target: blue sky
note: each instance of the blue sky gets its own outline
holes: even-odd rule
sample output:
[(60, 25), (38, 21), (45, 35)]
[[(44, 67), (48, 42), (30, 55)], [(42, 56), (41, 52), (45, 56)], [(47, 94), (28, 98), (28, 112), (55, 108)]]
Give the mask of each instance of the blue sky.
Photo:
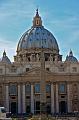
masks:
[(71, 48), (74, 54), (78, 59), (79, 61), (79, 0), (50, 0), (52, 1), (46, 0), (0, 0), (0, 57), (2, 57), (2, 53), (4, 49), (6, 50), (7, 54), (12, 61), (13, 61), (13, 57), (16, 53), (16, 51), (17, 45), (22, 34), (29, 29), (32, 25), (32, 21), (35, 14), (35, 11), (38, 6), (39, 9), (39, 13), (42, 19), (44, 27), (51, 31), (57, 40), (59, 46), (60, 52), (63, 56), (63, 61), (70, 50)]

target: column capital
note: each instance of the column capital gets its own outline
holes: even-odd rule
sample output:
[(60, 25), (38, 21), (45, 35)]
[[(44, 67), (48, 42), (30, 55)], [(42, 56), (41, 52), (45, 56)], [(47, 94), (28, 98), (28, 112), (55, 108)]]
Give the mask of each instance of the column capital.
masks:
[(34, 85), (35, 83), (36, 82), (31, 82), (31, 85)]
[(56, 84), (56, 83), (52, 81), (53, 82), (49, 82), (54, 85)]

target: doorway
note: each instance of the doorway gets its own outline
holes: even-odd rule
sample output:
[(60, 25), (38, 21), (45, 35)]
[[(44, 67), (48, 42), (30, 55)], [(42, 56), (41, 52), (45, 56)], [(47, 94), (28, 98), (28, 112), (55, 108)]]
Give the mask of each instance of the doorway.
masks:
[(67, 105), (66, 101), (62, 101), (60, 102), (59, 103), (59, 111), (62, 115), (62, 113), (66, 113), (67, 111)]
[(30, 105), (27, 105), (26, 108), (26, 113), (28, 113), (29, 115), (30, 111)]
[(51, 109), (50, 105), (47, 105), (46, 109), (47, 108), (46, 112), (48, 113), (46, 114), (50, 114), (51, 113)]
[(17, 112), (17, 106), (16, 102), (11, 102), (11, 112), (12, 114), (16, 114)]
[(36, 101), (35, 110), (37, 115), (38, 114), (40, 113), (40, 101)]

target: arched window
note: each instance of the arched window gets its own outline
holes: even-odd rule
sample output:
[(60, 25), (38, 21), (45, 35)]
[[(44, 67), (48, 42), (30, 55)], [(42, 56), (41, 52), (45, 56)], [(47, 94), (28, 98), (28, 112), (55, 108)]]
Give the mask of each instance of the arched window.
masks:
[(26, 94), (31, 92), (31, 88), (30, 84), (26, 84), (26, 89), (25, 87)]

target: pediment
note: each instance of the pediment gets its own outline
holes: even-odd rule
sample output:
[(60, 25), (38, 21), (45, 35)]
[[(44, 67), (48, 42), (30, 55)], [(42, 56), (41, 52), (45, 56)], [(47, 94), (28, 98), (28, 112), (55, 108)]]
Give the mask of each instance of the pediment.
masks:
[[(31, 69), (27, 72), (23, 73), (23, 75), (33, 76), (32, 75), (34, 76), (35, 75), (40, 75), (41, 73), (41, 69), (36, 67), (37, 68), (33, 68)], [(44, 70), (45, 74), (48, 75), (52, 75), (52, 72), (50, 71)]]

